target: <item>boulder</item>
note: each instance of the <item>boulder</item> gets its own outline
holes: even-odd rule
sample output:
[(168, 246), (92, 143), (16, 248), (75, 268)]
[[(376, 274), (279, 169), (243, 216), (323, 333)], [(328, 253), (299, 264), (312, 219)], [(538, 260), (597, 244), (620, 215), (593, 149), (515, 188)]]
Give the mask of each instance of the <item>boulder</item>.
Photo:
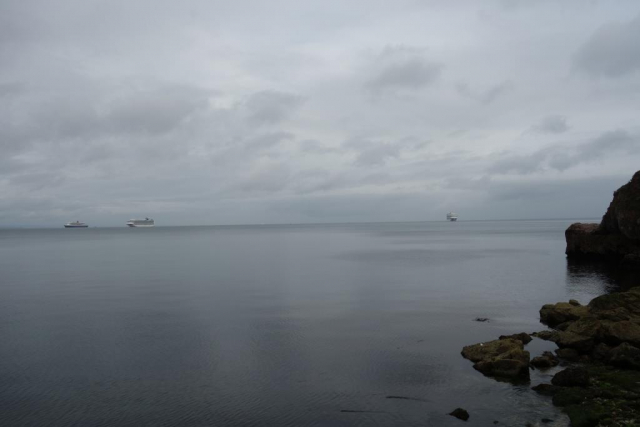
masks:
[(588, 371), (584, 368), (580, 367), (571, 367), (566, 369), (555, 374), (551, 381), (553, 385), (561, 387), (587, 387), (590, 383)]
[(548, 326), (553, 327), (569, 321), (574, 321), (587, 314), (589, 310), (587, 306), (576, 306), (572, 304), (563, 302), (561, 302), (554, 304), (545, 304), (540, 310), (540, 321)]
[(470, 417), (468, 412), (465, 409), (461, 408), (456, 408), (455, 410), (448, 414), (464, 421), (467, 421)]
[(524, 332), (522, 332), (518, 334), (506, 335), (501, 335), (498, 340), (510, 339), (522, 341), (523, 344), (527, 344), (532, 341), (532, 339), (530, 335)]
[(607, 343), (615, 345), (626, 342), (636, 346), (640, 346), (640, 324), (629, 320), (615, 322), (611, 321), (603, 322), (603, 340)]
[(543, 369), (553, 367), (558, 365), (559, 361), (557, 357), (552, 353), (546, 350), (541, 356), (534, 357), (531, 361), (531, 365), (537, 368), (541, 368)]
[(576, 361), (578, 360), (580, 355), (579, 355), (578, 351), (572, 348), (561, 348), (557, 350), (556, 351), (557, 356), (568, 361)]
[(547, 330), (543, 330), (545, 331), (535, 332), (531, 334), (531, 335), (543, 340), (555, 342), (557, 340), (558, 336), (558, 332), (557, 331)]
[(529, 378), (529, 366), (530, 356), (529, 352), (524, 350), (523, 341), (507, 338), (500, 340), (496, 340), (464, 347), (462, 351), (462, 356), (474, 363), (473, 367), (485, 375), (489, 376), (515, 379), (518, 378)]
[(608, 354), (608, 363), (615, 366), (626, 369), (636, 369), (640, 370), (640, 349), (627, 343), (623, 343), (618, 346), (610, 350)]

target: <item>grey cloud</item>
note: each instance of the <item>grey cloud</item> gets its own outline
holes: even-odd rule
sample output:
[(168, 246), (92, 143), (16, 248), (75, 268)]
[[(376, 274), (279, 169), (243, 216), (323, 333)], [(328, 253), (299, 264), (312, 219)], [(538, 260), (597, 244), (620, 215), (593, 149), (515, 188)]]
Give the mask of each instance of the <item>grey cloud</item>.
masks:
[(601, 76), (613, 78), (640, 71), (640, 32), (640, 14), (630, 21), (611, 23), (602, 26), (581, 46), (574, 56), (573, 61), (574, 67), (593, 76)]
[(534, 132), (543, 133), (557, 134), (566, 132), (569, 128), (566, 116), (560, 115), (549, 115), (543, 118), (542, 118), (540, 122), (532, 126), (531, 128)]
[(294, 110), (301, 105), (304, 99), (301, 97), (290, 93), (275, 91), (263, 91), (251, 95), (246, 102), (246, 107), (249, 113), (249, 120), (255, 123), (263, 123), (270, 124), (280, 122), (289, 117)]
[(504, 94), (512, 90), (514, 85), (511, 81), (505, 81), (481, 91), (472, 90), (467, 83), (458, 83), (456, 86), (457, 91), (462, 95), (486, 105), (491, 103)]
[(422, 148), (426, 145), (426, 141), (420, 141), (411, 137), (407, 137), (396, 141), (386, 142), (380, 140), (358, 137), (346, 141), (341, 145), (345, 150), (350, 150), (356, 153), (356, 157), (355, 164), (362, 167), (382, 166), (390, 160), (399, 157), (402, 152), (418, 150)]
[(406, 89), (412, 90), (419, 89), (432, 83), (440, 76), (443, 66), (442, 64), (428, 59), (422, 49), (401, 46), (397, 47), (386, 47), (373, 66), (378, 68), (378, 70), (365, 86), (374, 93)]
[(143, 132), (153, 134), (158, 134), (170, 131), (196, 111), (207, 107), (210, 92), (199, 88), (177, 85), (172, 85), (150, 90), (142, 90), (129, 93), (110, 102), (107, 107), (107, 113), (104, 119), (110, 131), (129, 133)]
[(282, 131), (278, 131), (259, 135), (248, 139), (244, 145), (245, 149), (252, 151), (261, 150), (266, 150), (277, 146), (283, 142), (294, 138), (294, 134), (288, 132)]
[(549, 169), (562, 171), (580, 164), (594, 161), (613, 154), (640, 154), (640, 137), (630, 134), (623, 129), (605, 132), (588, 142), (572, 146), (557, 143), (527, 155), (502, 154), (501, 159), (495, 161), (488, 171), (494, 174), (507, 174), (512, 173), (525, 175)]

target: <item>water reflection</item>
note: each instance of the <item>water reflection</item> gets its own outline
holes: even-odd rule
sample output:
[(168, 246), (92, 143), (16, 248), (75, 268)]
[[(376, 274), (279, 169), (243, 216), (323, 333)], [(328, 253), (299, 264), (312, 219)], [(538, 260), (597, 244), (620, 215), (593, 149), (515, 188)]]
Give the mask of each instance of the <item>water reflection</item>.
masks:
[(633, 286), (637, 286), (640, 282), (638, 273), (621, 269), (616, 265), (609, 263), (601, 263), (587, 262), (567, 259), (567, 290), (571, 293), (587, 293), (597, 295), (605, 293), (626, 290)]

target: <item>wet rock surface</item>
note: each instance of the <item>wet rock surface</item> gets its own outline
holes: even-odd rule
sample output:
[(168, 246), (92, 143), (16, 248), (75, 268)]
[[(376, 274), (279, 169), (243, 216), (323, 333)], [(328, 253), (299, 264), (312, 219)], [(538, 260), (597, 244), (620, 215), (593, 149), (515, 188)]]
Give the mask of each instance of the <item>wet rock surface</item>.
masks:
[(552, 385), (563, 387), (587, 387), (589, 384), (589, 373), (585, 368), (581, 367), (571, 367), (566, 369), (555, 374), (551, 381)]
[(529, 368), (530, 356), (529, 352), (524, 350), (524, 346), (522, 341), (510, 338), (506, 338), (463, 347), (462, 356), (474, 363), (473, 367), (477, 370), (485, 375), (494, 377), (518, 379), (529, 378)]
[(546, 350), (541, 356), (534, 357), (531, 361), (531, 365), (536, 368), (543, 369), (554, 367), (558, 365), (560, 361), (554, 354)]

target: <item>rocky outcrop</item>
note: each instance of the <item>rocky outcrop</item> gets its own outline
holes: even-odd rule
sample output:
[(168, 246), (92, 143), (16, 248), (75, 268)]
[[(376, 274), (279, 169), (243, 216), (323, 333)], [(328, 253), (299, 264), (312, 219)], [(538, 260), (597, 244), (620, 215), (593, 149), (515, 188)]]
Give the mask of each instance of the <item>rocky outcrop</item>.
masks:
[(635, 354), (633, 349), (640, 349), (640, 288), (633, 288), (629, 291), (605, 295), (595, 298), (586, 306), (577, 305), (569, 303), (548, 304), (542, 307), (540, 312), (541, 321), (552, 327), (560, 328), (562, 330), (544, 331), (535, 335), (541, 338), (555, 342), (560, 349), (557, 353), (562, 357), (562, 353), (566, 353), (565, 358), (573, 360), (573, 356), (587, 355), (606, 362), (625, 359), (620, 357), (614, 359), (612, 353), (614, 349), (622, 344), (629, 345), (618, 352), (630, 355)]
[(529, 379), (529, 366), (530, 356), (529, 352), (524, 350), (524, 346), (522, 341), (518, 339), (505, 338), (488, 342), (467, 346), (462, 349), (462, 356), (474, 363), (473, 367), (485, 375), (493, 377), (512, 379)]
[(568, 258), (576, 260), (591, 260), (614, 261), (629, 269), (640, 269), (640, 170), (634, 174), (630, 182), (615, 191), (613, 199), (600, 224), (589, 224), (577, 223), (573, 224), (566, 230), (565, 235), (567, 244), (566, 253)]

